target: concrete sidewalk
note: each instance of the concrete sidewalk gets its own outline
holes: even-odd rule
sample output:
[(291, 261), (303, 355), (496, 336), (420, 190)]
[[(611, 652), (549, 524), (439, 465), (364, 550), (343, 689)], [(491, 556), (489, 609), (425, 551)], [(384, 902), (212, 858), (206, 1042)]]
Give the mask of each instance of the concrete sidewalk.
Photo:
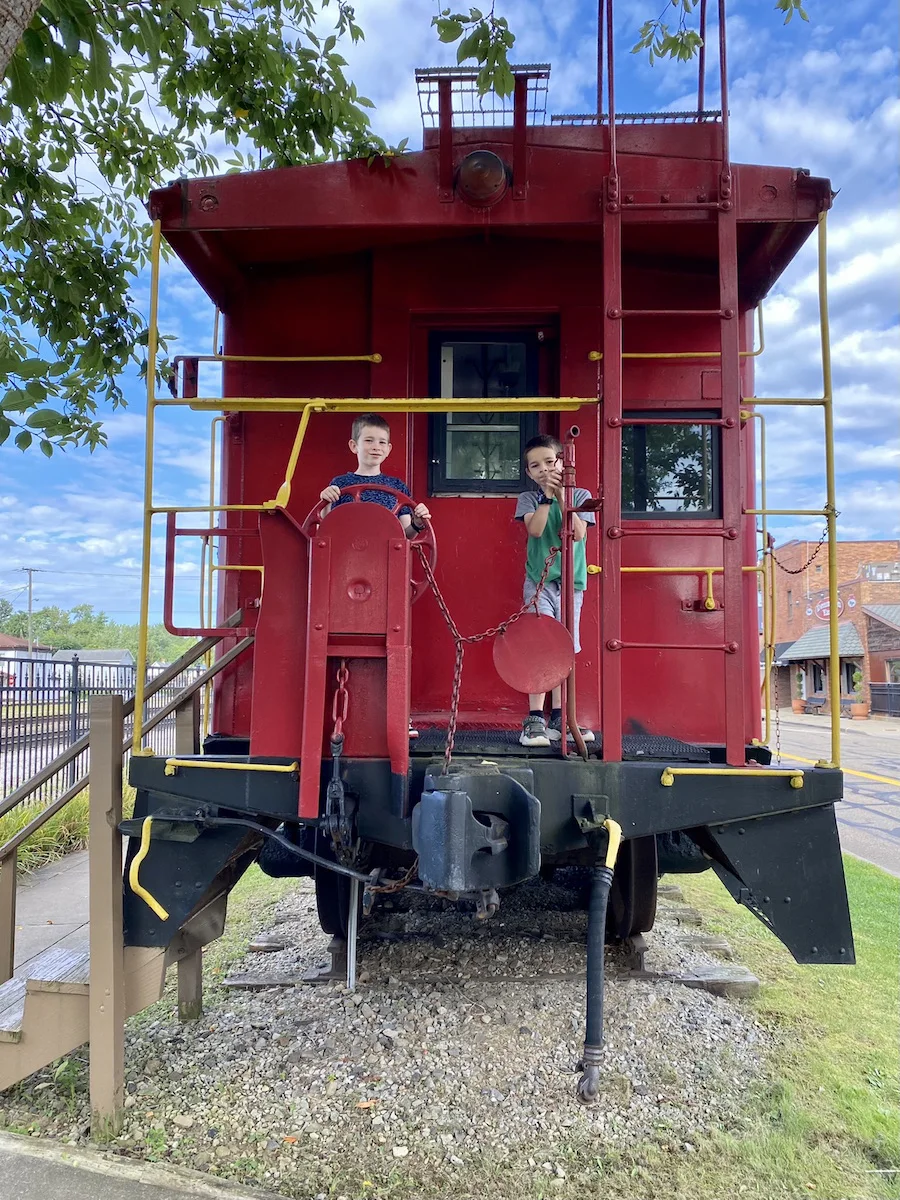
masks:
[[(900, 740), (900, 720), (885, 718), (871, 718), (864, 720), (853, 720), (843, 717), (840, 722), (841, 736), (857, 734)], [(781, 709), (779, 720), (782, 727), (805, 728), (826, 732), (830, 730), (830, 715), (797, 714)], [(775, 714), (773, 709), (772, 720), (774, 726)]]
[(189, 1197), (206, 1197), (212, 1200), (284, 1200), (280, 1195), (218, 1180), (193, 1171), (138, 1161), (87, 1149), (62, 1146), (54, 1142), (0, 1133), (0, 1200), (174, 1200), (185, 1200)]

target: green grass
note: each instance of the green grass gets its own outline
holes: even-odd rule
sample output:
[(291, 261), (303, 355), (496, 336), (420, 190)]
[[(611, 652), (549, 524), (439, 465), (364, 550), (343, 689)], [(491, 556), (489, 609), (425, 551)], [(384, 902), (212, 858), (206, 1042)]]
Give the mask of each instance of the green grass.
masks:
[[(28, 872), (87, 846), (89, 831), (89, 789), (86, 788), (74, 798), (25, 841), (18, 849), (18, 870)], [(18, 833), (49, 805), (50, 800), (26, 802), (0, 818), (0, 847)], [(133, 809), (134, 790), (127, 785), (124, 789), (123, 807), (125, 817), (130, 816)]]

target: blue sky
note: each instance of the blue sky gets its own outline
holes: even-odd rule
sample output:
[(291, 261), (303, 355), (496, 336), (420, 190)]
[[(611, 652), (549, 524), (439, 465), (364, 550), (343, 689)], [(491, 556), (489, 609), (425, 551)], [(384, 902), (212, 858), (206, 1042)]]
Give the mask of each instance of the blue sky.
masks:
[[(809, 24), (796, 19), (786, 28), (770, 0), (732, 0), (728, 7), (733, 160), (803, 167), (830, 178), (838, 194), (829, 223), (829, 264), (838, 477), (839, 532), (846, 540), (900, 536), (900, 349), (897, 282), (900, 277), (897, 139), (900, 122), (896, 22), (887, 20), (884, 0), (808, 0)], [(133, 378), (122, 381), (130, 406), (108, 418), (109, 449), (93, 454), (71, 450), (52, 459), (0, 447), (0, 595), (24, 606), (22, 567), (36, 567), (34, 605), (90, 603), (120, 622), (136, 619), (139, 582), (143, 407), (140, 384)], [(393, 143), (408, 135), (413, 149), (422, 143), (413, 69), (453, 61), (429, 26), (437, 7), (422, 0), (358, 0), (356, 10), (367, 41), (347, 51), (351, 76), (376, 103), (373, 127)], [(552, 62), (548, 112), (593, 112), (596, 5), (572, 0), (497, 0), (519, 38), (513, 60)], [(758, 395), (821, 395), (814, 244), (807, 245), (765, 303), (767, 352), (757, 363)], [(628, 54), (641, 21), (658, 15), (659, 0), (617, 0), (617, 108), (628, 111), (686, 107), (696, 87), (696, 65), (648, 64), (645, 58)], [(769, 502), (772, 507), (819, 507), (824, 497), (819, 411), (769, 410)], [(198, 504), (208, 498), (208, 416), (181, 414), (163, 419), (158, 447), (158, 503)], [(160, 328), (178, 338), (176, 352), (210, 352), (213, 310), (177, 262), (164, 267)], [(822, 522), (788, 519), (777, 529), (778, 539), (818, 537)], [(715, 55), (711, 54), (706, 103), (718, 107)], [(161, 594), (158, 578), (153, 587), (152, 616), (159, 619)], [(146, 309), (147, 279), (142, 278), (136, 296)], [(207, 394), (217, 386), (213, 373), (202, 382)]]

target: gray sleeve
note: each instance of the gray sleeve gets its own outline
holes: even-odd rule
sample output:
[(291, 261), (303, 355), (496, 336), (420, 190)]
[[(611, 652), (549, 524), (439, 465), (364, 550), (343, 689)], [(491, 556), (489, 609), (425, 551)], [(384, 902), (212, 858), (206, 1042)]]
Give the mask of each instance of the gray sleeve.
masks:
[[(587, 489), (579, 488), (575, 488), (575, 498), (576, 506), (580, 505), (586, 500), (591, 499), (591, 494)], [(596, 516), (595, 512), (582, 512), (577, 515), (587, 524), (592, 525), (596, 523)]]
[(524, 517), (536, 511), (541, 493), (536, 490), (531, 490), (519, 494), (516, 508), (514, 516), (515, 520), (524, 520)]

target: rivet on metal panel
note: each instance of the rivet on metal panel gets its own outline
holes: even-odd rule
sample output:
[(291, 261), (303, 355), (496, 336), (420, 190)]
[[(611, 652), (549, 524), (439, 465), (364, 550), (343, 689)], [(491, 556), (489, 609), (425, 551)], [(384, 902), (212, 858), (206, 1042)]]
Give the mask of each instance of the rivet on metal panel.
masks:
[(734, 310), (731, 308), (725, 308), (723, 311), (723, 316), (727, 319), (732, 319), (734, 316)]
[(738, 535), (738, 530), (732, 527), (725, 530), (725, 535), (728, 540), (735, 540)]
[(610, 417), (607, 419), (607, 423), (610, 428), (614, 428), (618, 427), (622, 425), (622, 419), (618, 417)]
[(621, 319), (621, 310), (614, 307), (608, 309), (607, 315), (610, 319), (614, 320)]
[(315, 626), (316, 631), (320, 631), (323, 629), (323, 625), (321, 623), (317, 623)]
[(320, 548), (324, 549), (326, 545), (326, 541), (319, 541), (317, 544), (318, 548)]
[(739, 644), (733, 641), (726, 644), (725, 648), (727, 652), (733, 654), (737, 652), (739, 648)]
[(402, 548), (402, 543), (394, 543), (392, 547), (396, 550), (401, 550)]
[(612, 526), (607, 531), (608, 538), (615, 539), (623, 537), (623, 531), (620, 527)]
[(607, 648), (611, 651), (618, 651), (622, 649), (622, 642), (616, 639), (609, 639), (606, 643)]
[(725, 419), (723, 423), (724, 427), (730, 429), (735, 427), (737, 421), (730, 417)]
[(400, 625), (396, 625), (391, 628), (393, 628), (393, 632), (400, 632)]

